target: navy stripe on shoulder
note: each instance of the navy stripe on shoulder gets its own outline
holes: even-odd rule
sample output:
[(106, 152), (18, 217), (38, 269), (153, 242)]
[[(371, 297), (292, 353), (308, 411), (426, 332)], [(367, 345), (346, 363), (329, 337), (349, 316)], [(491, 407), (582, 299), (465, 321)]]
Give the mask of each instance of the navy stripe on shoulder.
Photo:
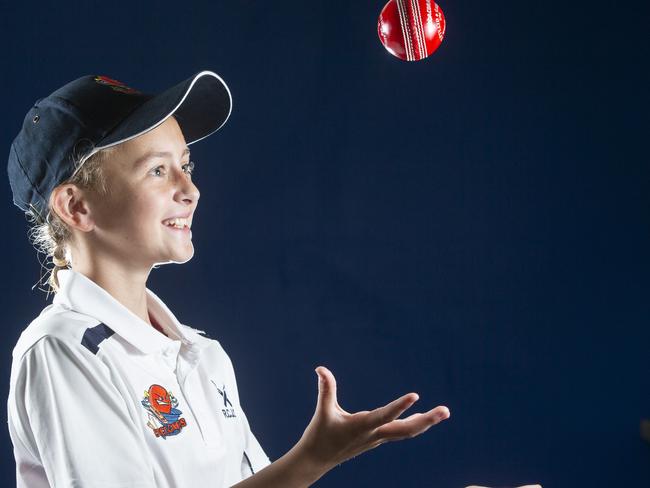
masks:
[(86, 329), (82, 339), (81, 344), (94, 354), (98, 352), (100, 343), (114, 334), (114, 331), (106, 325), (101, 322), (99, 325), (92, 327)]

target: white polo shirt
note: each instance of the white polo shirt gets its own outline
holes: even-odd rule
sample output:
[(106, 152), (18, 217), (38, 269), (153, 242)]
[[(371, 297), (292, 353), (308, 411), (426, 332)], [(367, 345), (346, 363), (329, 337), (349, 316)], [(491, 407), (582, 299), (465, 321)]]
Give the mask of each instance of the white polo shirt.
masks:
[(153, 292), (146, 290), (149, 315), (164, 329), (167, 337), (139, 318), (86, 276), (73, 270), (63, 270), (58, 273), (60, 288), (53, 301), (23, 332), (14, 348), (8, 403), (8, 423), (16, 460), (17, 487), (162, 488), (229, 487), (265, 467), (270, 461), (251, 431), (240, 402), (232, 363), (218, 341), (206, 338), (196, 330), (182, 324)]

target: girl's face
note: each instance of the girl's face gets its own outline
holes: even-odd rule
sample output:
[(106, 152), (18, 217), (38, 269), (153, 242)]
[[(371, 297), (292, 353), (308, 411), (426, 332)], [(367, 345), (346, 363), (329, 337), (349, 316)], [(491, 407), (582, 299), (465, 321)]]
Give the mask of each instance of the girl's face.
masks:
[[(119, 145), (103, 165), (108, 191), (108, 197), (88, 196), (94, 222), (95, 239), (92, 245), (104, 247), (103, 251), (115, 257), (125, 264), (138, 268), (146, 267), (150, 269), (154, 264), (189, 261), (194, 253), (190, 228), (200, 194), (191, 177), (193, 163), (190, 163), (189, 150), (179, 126), (174, 117), (169, 117), (166, 121), (151, 131)], [(176, 216), (182, 218), (180, 229), (168, 225), (168, 221)]]

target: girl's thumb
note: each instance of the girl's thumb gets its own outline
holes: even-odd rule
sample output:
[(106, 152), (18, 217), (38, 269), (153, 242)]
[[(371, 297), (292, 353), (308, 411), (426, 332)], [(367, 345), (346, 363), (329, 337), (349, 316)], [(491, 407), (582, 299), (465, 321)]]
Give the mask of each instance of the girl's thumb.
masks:
[(336, 383), (333, 375), (328, 369), (322, 366), (318, 366), (315, 370), (318, 377), (318, 408), (324, 408), (329, 406), (336, 402)]

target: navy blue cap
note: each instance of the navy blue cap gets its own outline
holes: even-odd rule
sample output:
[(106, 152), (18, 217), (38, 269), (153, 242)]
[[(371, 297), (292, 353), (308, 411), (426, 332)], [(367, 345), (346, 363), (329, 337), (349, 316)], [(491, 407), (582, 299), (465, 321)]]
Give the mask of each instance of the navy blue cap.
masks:
[(36, 101), (25, 117), (22, 128), (11, 145), (8, 163), (8, 172), (14, 204), (24, 211), (32, 210), (41, 222), (47, 212), (49, 196), (55, 187), (73, 175), (79, 168), (75, 163), (86, 159), (100, 150), (132, 139), (156, 127), (173, 114), (177, 121), (188, 145), (203, 139), (223, 126), (231, 113), (232, 99), (226, 83), (213, 71), (202, 71), (157, 95), (147, 94), (106, 76), (88, 75), (70, 82), (47, 96)]

